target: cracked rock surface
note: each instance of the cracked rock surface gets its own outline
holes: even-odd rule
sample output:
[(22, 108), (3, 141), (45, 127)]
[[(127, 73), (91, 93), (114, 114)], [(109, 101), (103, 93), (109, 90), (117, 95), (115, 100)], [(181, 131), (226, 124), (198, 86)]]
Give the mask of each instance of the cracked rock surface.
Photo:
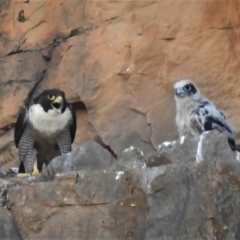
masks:
[(120, 169), (120, 166), (117, 164), (116, 159), (112, 156), (110, 152), (94, 141), (88, 141), (70, 153), (54, 158), (49, 164), (42, 172), (42, 175), (47, 176), (53, 176), (57, 173), (64, 173), (74, 171), (85, 170), (89, 170)]
[(193, 78), (205, 94), (229, 113), (230, 119), (240, 129), (239, 113), (240, 103), (238, 90), (240, 70), (238, 56), (239, 46), (239, 6), (237, 1), (144, 1), (102, 1), (74, 0), (34, 1), (0, 0), (0, 7), (0, 109), (0, 170), (5, 171), (10, 167), (18, 167), (18, 161), (12, 140), (9, 136), (14, 126), (19, 108), (31, 88), (40, 80), (39, 90), (52, 87), (58, 87), (65, 91), (68, 101), (74, 104), (77, 111), (78, 128), (73, 148), (75, 149), (82, 143), (98, 138), (119, 157), (123, 150), (131, 146), (141, 149), (147, 157), (151, 156), (162, 142), (176, 139), (177, 133), (174, 122), (174, 106), (172, 86), (175, 81), (181, 78)]
[[(0, 177), (0, 200), (1, 205), (0, 232), (7, 239), (93, 239), (100, 240), (104, 239), (165, 240), (210, 240), (214, 239), (223, 240), (238, 240), (240, 236), (239, 221), (240, 177), (240, 169), (239, 160), (229, 147), (227, 140), (222, 134), (213, 131), (205, 133), (203, 137), (166, 142), (159, 146), (158, 151), (149, 158), (142, 154), (141, 149), (130, 147), (121, 154), (121, 160), (117, 160), (101, 146), (91, 141), (60, 159), (60, 165), (56, 165), (55, 158), (47, 168), (53, 169), (38, 177), (21, 178), (5, 175)], [(92, 153), (88, 165), (82, 161), (87, 159), (83, 152), (90, 148)], [(75, 172), (68, 166), (76, 166)], [(160, 159), (162, 158), (169, 162), (163, 163)], [(126, 162), (128, 157), (130, 163)], [(103, 164), (103, 159), (107, 160)], [(77, 168), (81, 166), (82, 170)]]

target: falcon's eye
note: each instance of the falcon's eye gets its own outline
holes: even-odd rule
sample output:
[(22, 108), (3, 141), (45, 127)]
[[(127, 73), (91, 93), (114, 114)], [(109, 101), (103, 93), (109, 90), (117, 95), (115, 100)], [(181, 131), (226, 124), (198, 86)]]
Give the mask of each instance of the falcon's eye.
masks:
[(55, 98), (55, 96), (50, 94), (49, 96), (48, 94), (48, 100), (49, 98), (52, 102)]
[(183, 88), (188, 91), (191, 91), (192, 88), (190, 84), (187, 85)]

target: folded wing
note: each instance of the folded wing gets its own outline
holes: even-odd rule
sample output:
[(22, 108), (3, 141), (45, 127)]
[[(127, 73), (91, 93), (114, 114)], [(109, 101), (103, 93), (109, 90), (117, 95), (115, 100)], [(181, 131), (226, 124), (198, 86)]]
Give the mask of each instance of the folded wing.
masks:
[(217, 130), (224, 134), (228, 139), (231, 149), (235, 148), (234, 133), (233, 127), (230, 124), (227, 120), (224, 114), (221, 110), (211, 103), (207, 101), (202, 101), (199, 105), (197, 109), (192, 113), (192, 122), (193, 126), (199, 130), (199, 132), (214, 130)]

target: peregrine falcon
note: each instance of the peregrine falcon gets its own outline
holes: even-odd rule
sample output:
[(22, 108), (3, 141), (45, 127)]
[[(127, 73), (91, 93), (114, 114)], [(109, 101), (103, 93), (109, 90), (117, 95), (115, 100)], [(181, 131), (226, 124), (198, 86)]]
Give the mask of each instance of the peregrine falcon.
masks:
[(15, 127), (14, 137), (16, 146), (19, 150), (20, 169), (24, 168), (26, 173), (32, 174), (35, 162), (37, 162), (37, 168), (41, 171), (43, 164), (47, 164), (56, 156), (67, 153), (71, 151), (71, 145), (74, 141), (76, 129), (76, 115), (73, 106), (66, 101), (64, 92), (58, 89), (49, 89), (44, 91), (38, 96), (33, 99), (30, 103), (26, 103), (21, 107)]
[(178, 128), (179, 134), (181, 136), (187, 135), (188, 136), (197, 136), (204, 132), (204, 131), (217, 130), (224, 134), (228, 139), (229, 146), (232, 150), (236, 150), (235, 140), (236, 134), (234, 127), (229, 123), (223, 111), (216, 106), (204, 96), (200, 92), (195, 85), (194, 82), (188, 79), (184, 79), (179, 81), (174, 84), (175, 93), (174, 97), (176, 104), (176, 124)]

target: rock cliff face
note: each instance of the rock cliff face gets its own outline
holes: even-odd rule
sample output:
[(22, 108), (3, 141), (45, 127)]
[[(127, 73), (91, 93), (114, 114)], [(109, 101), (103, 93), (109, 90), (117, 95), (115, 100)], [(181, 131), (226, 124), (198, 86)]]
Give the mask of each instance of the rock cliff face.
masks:
[(16, 164), (16, 153), (12, 140), (12, 132), (19, 107), (34, 83), (41, 80), (40, 89), (58, 87), (66, 92), (68, 100), (77, 106), (78, 128), (74, 147), (91, 139), (98, 138), (118, 156), (123, 150), (131, 145), (141, 148), (146, 155), (150, 156), (161, 142), (175, 139), (177, 134), (174, 122), (174, 107), (172, 85), (176, 80), (186, 77), (194, 79), (205, 94), (229, 113), (230, 119), (238, 128), (240, 123), (238, 115), (240, 106), (238, 85), (240, 72), (239, 59), (239, 5), (237, 1), (126, 1), (44, 0), (38, 1), (0, 0), (0, 7), (0, 114), (0, 143), (1, 155), (0, 162), (2, 171)]
[[(177, 79), (192, 78), (205, 94), (228, 113), (231, 121), (240, 129), (239, 112), (240, 83), (239, 38), (240, 11), (239, 2), (235, 0), (189, 1), (104, 1), (70, 0), (0, 0), (0, 222), (0, 239), (99, 239), (196, 240), (219, 239), (240, 240), (239, 191), (239, 162), (222, 135), (216, 132), (206, 133), (201, 138), (176, 140), (178, 136), (174, 122), (175, 110), (172, 85)], [(68, 101), (74, 104), (77, 112), (78, 127), (72, 153), (54, 159), (39, 178), (18, 179), (12, 171), (5, 174), (9, 168), (18, 166), (18, 157), (13, 138), (14, 127), (19, 108), (30, 90), (39, 81), (37, 93), (47, 88), (57, 87), (65, 91)]]
[(240, 167), (238, 157), (230, 150), (226, 138), (217, 132), (209, 132), (196, 139), (186, 139), (170, 142), (164, 142), (150, 158), (146, 157), (141, 150), (131, 147), (123, 151), (118, 161), (106, 150), (96, 143), (91, 141), (87, 142), (71, 153), (55, 159), (45, 168), (41, 177), (17, 178), (12, 174), (1, 175), (0, 184), (0, 229), (1, 239), (78, 239), (145, 240), (214, 240), (238, 240), (240, 236), (239, 200), (240, 196)]

